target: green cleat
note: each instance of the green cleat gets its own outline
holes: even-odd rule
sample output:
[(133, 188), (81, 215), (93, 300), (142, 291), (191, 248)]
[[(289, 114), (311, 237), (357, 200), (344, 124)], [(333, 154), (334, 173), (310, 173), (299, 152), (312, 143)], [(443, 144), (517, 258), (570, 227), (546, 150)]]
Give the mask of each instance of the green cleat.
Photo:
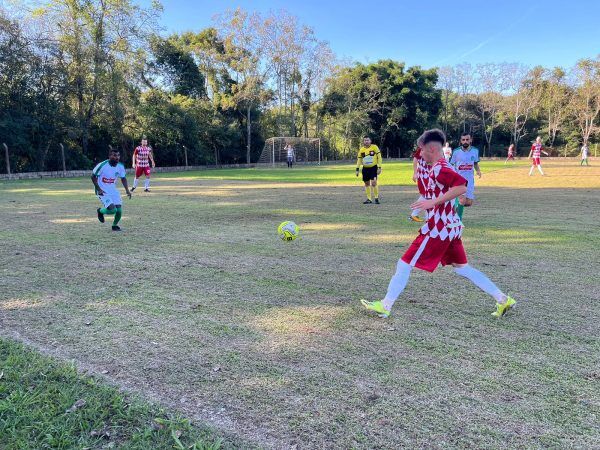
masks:
[(501, 318), (502, 317), (515, 305), (516, 305), (516, 301), (512, 297), (508, 296), (507, 301), (503, 304), (497, 303), (497, 309), (491, 315), (495, 317)]
[(373, 311), (377, 313), (379, 317), (384, 318), (388, 318), (392, 312), (390, 310), (386, 310), (382, 302), (383, 301), (368, 301), (361, 298), (361, 304), (368, 310)]

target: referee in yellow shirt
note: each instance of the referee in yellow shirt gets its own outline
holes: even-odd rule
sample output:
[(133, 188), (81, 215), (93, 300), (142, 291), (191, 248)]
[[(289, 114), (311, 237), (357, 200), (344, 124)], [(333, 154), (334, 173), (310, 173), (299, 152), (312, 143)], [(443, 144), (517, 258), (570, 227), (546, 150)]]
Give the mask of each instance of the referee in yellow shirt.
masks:
[(372, 144), (370, 137), (364, 137), (363, 142), (363, 146), (359, 149), (358, 154), (356, 172), (356, 176), (359, 176), (360, 167), (362, 164), (362, 175), (365, 186), (367, 200), (362, 203), (367, 204), (372, 204), (372, 196), (374, 193), (374, 200), (376, 204), (379, 204), (379, 189), (377, 185), (377, 177), (381, 172), (382, 158), (381, 153), (377, 145)]

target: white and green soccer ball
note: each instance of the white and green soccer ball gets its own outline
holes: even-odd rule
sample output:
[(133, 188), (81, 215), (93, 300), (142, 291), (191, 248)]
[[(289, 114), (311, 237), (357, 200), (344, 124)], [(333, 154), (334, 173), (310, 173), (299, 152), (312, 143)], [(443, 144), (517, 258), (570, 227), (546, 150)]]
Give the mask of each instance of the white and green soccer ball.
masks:
[(280, 238), (285, 241), (292, 241), (296, 239), (299, 235), (299, 226), (292, 221), (283, 221), (278, 227), (277, 231)]

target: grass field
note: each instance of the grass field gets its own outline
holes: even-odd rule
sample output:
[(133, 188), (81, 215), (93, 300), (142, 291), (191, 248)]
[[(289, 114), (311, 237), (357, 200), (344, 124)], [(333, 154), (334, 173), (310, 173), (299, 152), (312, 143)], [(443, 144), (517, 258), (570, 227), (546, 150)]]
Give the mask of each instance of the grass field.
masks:
[[(124, 204), (123, 232), (116, 235), (94, 218), (98, 203), (91, 192), (89, 179), (0, 182), (0, 336), (24, 341), (58, 359), (73, 360), (79, 368), (212, 429), (206, 443), (225, 436), (227, 445), (285, 448), (504, 447), (600, 448), (600, 267), (600, 167), (550, 162), (545, 167), (548, 177), (528, 177), (526, 162), (507, 167), (501, 162), (484, 162), (476, 206), (466, 210), (464, 240), (471, 262), (519, 300), (518, 308), (504, 320), (492, 320), (493, 300), (445, 268), (432, 275), (415, 271), (390, 320), (380, 320), (362, 311), (358, 299), (382, 297), (399, 256), (416, 235), (417, 227), (406, 220), (409, 205), (417, 196), (408, 163), (386, 164), (381, 180), (382, 205), (362, 205), (363, 191), (350, 166), (311, 168), (203, 171), (155, 176), (151, 194), (138, 193)], [(276, 225), (289, 218), (301, 226), (302, 240), (283, 243), (275, 235)], [(0, 424), (15, 423), (14, 412), (2, 410), (4, 379), (0, 378)], [(1, 358), (0, 373), (28, 369)]]

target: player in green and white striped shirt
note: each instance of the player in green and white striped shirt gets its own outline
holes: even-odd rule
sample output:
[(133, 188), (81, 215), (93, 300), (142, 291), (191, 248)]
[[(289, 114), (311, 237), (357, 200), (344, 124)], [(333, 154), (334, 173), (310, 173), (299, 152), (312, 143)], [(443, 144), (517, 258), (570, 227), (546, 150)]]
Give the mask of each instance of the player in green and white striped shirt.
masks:
[(112, 231), (120, 231), (118, 224), (122, 215), (122, 202), (120, 194), (116, 186), (116, 179), (120, 178), (128, 197), (131, 198), (131, 193), (128, 187), (125, 168), (123, 164), (119, 162), (121, 153), (117, 150), (110, 150), (108, 159), (100, 163), (94, 168), (91, 178), (94, 185), (96, 194), (98, 198), (102, 203), (104, 207), (97, 209), (97, 213), (98, 219), (101, 223), (105, 222), (104, 215), (115, 215), (112, 226)]

